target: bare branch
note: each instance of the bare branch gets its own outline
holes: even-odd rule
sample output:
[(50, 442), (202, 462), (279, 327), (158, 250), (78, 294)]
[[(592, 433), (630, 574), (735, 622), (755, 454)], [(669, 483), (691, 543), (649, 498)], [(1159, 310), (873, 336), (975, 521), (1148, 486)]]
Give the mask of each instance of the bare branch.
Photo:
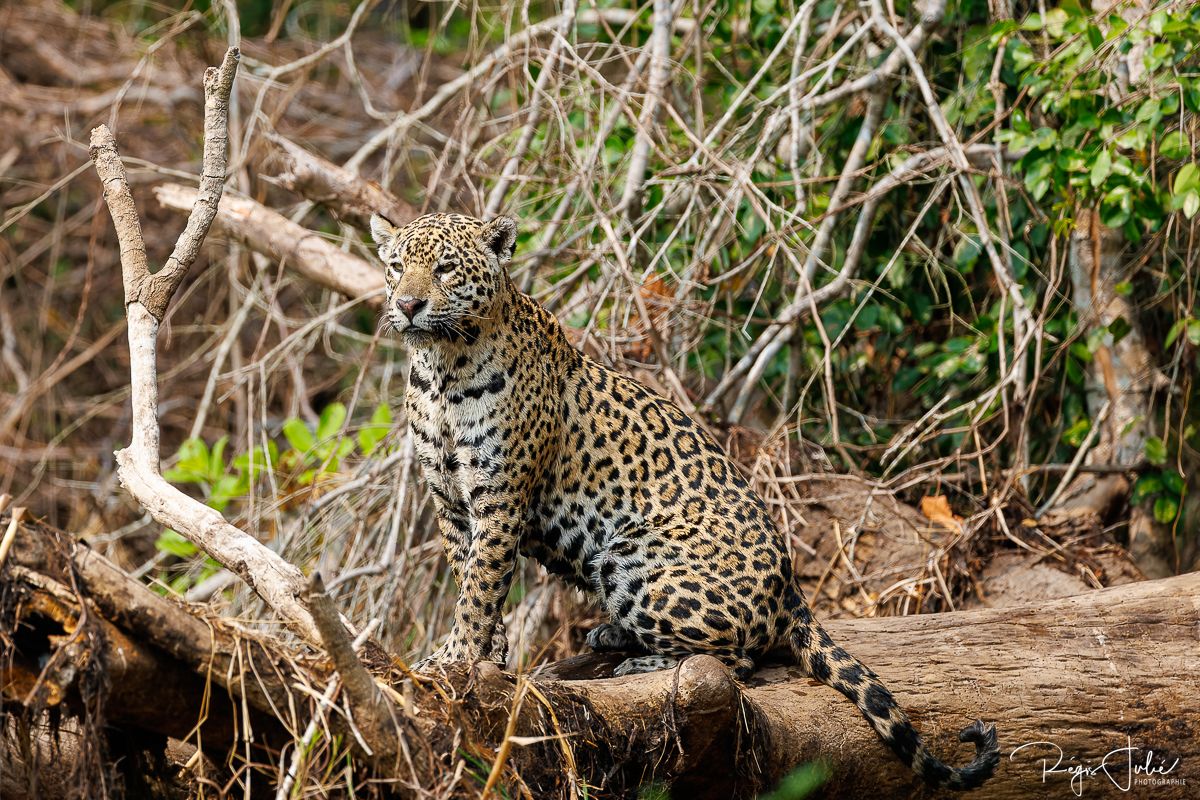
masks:
[[(194, 261), (211, 225), (224, 189), (228, 154), (228, 123), (230, 95), (238, 65), (239, 53), (238, 48), (229, 48), (220, 68), (209, 67), (204, 76), (205, 101), (204, 150), (199, 192), (184, 231), (162, 270), (155, 277), (163, 282), (162, 292), (168, 302)], [(165, 309), (165, 303), (156, 318), (161, 322), (161, 314)], [(153, 313), (155, 308), (148, 306)]]
[(673, 13), (670, 0), (654, 0), (653, 32), (651, 38), (651, 60), (648, 86), (641, 114), (639, 119), (637, 136), (631, 157), (619, 206), (630, 220), (636, 217), (640, 209), (642, 188), (651, 148), (652, 130), (657, 121), (669, 74), (670, 41)]
[(876, 89), (898, 72), (906, 57), (905, 48), (910, 52), (915, 52), (921, 49), (932, 30), (937, 27), (945, 13), (946, 0), (930, 0), (922, 10), (921, 19), (901, 41), (904, 47), (897, 46), (880, 65), (862, 77), (842, 84), (820, 95), (801, 100), (800, 110), (809, 111), (823, 107), (851, 95)]
[(532, 141), (541, 118), (543, 106), (542, 99), (550, 78), (553, 74), (564, 42), (575, 20), (576, 10), (576, 0), (565, 0), (561, 21), (545, 60), (541, 66), (538, 78), (531, 93), (529, 115), (516, 146), (503, 167), (501, 174), (488, 199), (484, 212), (484, 218), (490, 218), (499, 212), (505, 196), (513, 178)]
[(325, 647), (341, 680), (351, 706), (355, 711), (355, 724), (368, 745), (376, 762), (382, 764), (392, 761), (397, 756), (398, 728), (395, 710), (357, 656), (353, 643), (332, 601), (328, 596), (319, 573), (313, 573), (306, 595), (307, 604)]
[[(940, 147), (912, 155), (875, 184), (869, 191), (854, 201), (862, 206), (843, 265), (832, 281), (813, 290), (809, 283), (810, 294), (799, 295), (777, 315), (770, 330), (759, 337), (743, 357), (725, 373), (721, 381), (705, 399), (705, 405), (712, 406), (750, 370), (760, 361), (769, 362), (770, 356), (763, 358), (762, 353), (777, 341), (781, 325), (791, 327), (810, 311), (814, 302), (819, 306), (841, 293), (845, 289), (856, 269), (870, 232), (874, 213), (884, 196), (898, 186), (915, 178), (950, 159), (951, 155), (948, 147)], [(965, 147), (964, 154), (970, 163), (985, 163), (998, 153), (995, 145), (978, 144)], [(1024, 153), (1004, 151), (1001, 160), (1012, 161), (1017, 159)], [(832, 205), (829, 214), (835, 216), (850, 204)]]
[[(568, 15), (564, 13), (539, 22), (514, 34), (468, 70), (456, 78), (443, 84), (432, 97), (417, 109), (397, 115), (388, 125), (374, 134), (345, 164), (346, 169), (357, 173), (368, 158), (387, 142), (406, 133), (412, 126), (432, 116), (461, 91), (467, 88), (486, 75), (515, 51), (539, 37), (558, 30)], [(579, 24), (592, 24), (602, 21), (609, 21), (620, 24), (629, 20), (631, 11), (621, 9), (597, 9), (573, 15)], [(690, 29), (690, 25), (680, 27), (685, 30)]]
[[(107, 126), (101, 125), (91, 132), (90, 155), (103, 186), (104, 196), (114, 222), (119, 244), (126, 304), (133, 303), (142, 293), (142, 286), (151, 280), (147, 256), (138, 213), (129, 188), (124, 168), (113, 135)], [(161, 319), (161, 314), (155, 319)]]
[[(862, 166), (881, 119), (887, 99), (881, 90), (870, 94), (866, 113), (856, 139), (842, 167), (840, 177), (830, 198), (830, 205), (835, 208), (843, 204)], [(795, 298), (790, 306), (799, 309), (807, 306), (812, 307), (812, 300), (805, 297), (811, 293), (817, 265), (823, 258), (832, 238), (839, 216), (836, 211), (825, 217), (812, 244), (802, 270)], [(740, 422), (759, 378), (774, 355), (792, 337), (795, 325), (793, 321), (775, 333), (771, 342), (758, 357), (742, 385), (728, 419), (735, 424)]]
[(149, 270), (145, 246), (136, 207), (129, 191), (125, 172), (111, 131), (103, 124), (92, 131), (90, 150), (104, 188), (105, 198), (114, 220), (120, 244), (126, 304), (139, 302), (147, 308), (156, 321), (161, 322), (168, 304), (195, 258), (212, 222), (224, 187), (227, 159), (229, 99), (240, 55), (236, 48), (229, 48), (220, 68), (210, 67), (205, 71), (205, 142), (200, 188), (184, 231), (163, 268), (152, 275)]

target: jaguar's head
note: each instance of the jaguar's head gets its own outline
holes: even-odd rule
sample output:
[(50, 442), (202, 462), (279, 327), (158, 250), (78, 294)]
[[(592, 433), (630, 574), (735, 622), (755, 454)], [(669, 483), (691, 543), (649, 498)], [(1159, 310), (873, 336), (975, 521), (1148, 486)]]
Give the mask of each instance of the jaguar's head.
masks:
[(386, 269), (387, 298), (384, 313), (387, 321), (409, 346), (424, 346), (440, 341), (470, 341), (479, 335), (482, 324), (496, 313), (497, 299), (503, 295), (508, 281), (506, 267), (515, 250), (516, 224), (511, 218), (500, 216), (488, 222), (459, 214), (429, 214), (398, 227), (379, 215), (371, 216), (371, 231)]

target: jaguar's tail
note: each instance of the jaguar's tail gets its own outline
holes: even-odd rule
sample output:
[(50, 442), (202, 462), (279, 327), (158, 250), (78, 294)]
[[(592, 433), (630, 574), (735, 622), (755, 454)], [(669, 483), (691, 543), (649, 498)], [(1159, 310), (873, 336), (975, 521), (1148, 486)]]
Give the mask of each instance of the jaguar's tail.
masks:
[(793, 655), (812, 677), (837, 690), (853, 701), (879, 736), (897, 756), (930, 786), (961, 790), (976, 789), (994, 774), (1000, 759), (995, 728), (978, 720), (959, 733), (959, 741), (975, 743), (976, 757), (964, 767), (956, 768), (946, 765), (930, 752), (893, 696), (874, 672), (832, 641), (827, 632), (817, 623), (802, 596), (796, 591), (792, 603), (794, 624), (790, 640)]

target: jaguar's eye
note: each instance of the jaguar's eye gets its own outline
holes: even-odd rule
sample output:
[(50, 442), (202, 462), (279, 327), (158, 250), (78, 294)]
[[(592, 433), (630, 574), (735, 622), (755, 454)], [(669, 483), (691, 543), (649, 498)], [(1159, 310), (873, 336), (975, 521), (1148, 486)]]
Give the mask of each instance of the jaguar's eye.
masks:
[(445, 276), (458, 266), (458, 261), (451, 259), (441, 261), (436, 264), (434, 270), (435, 274), (441, 276)]
[(388, 264), (386, 271), (387, 277), (394, 281), (399, 279), (403, 273), (403, 265), (399, 263), (394, 263), (392, 264)]

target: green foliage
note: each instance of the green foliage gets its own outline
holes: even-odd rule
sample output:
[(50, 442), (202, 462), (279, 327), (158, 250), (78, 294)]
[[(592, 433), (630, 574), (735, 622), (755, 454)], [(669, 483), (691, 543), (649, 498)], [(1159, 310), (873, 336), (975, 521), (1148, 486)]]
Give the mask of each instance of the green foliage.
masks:
[(639, 787), (637, 795), (638, 800), (671, 800), (671, 795), (668, 785), (656, 782)]
[(826, 782), (831, 774), (830, 769), (824, 762), (812, 762), (798, 767), (782, 779), (777, 787), (769, 793), (761, 796), (759, 800), (799, 800), (810, 796)]
[(370, 422), (359, 430), (357, 439), (359, 448), (364, 455), (372, 455), (390, 431), (393, 423), (390, 407), (384, 403), (380, 403), (376, 408), (371, 417)]
[[(1186, 483), (1184, 477), (1175, 469), (1167, 468), (1160, 471), (1149, 471), (1140, 476), (1135, 485), (1130, 501), (1132, 505), (1151, 504), (1154, 516), (1157, 521), (1164, 524), (1173, 524), (1180, 516), (1186, 491)], [(1151, 444), (1147, 443), (1147, 457), (1150, 461)], [(1154, 448), (1161, 448), (1162, 444), (1160, 440)]]
[(294, 481), (300, 485), (308, 485), (321, 476), (337, 473), (341, 460), (355, 451), (356, 443), (354, 439), (340, 436), (347, 414), (345, 406), (340, 403), (332, 403), (323, 409), (314, 428), (298, 418), (287, 419), (281, 430), (291, 448), (281, 455), (280, 463), (287, 472), (299, 472)]
[[(209, 507), (224, 512), (233, 504), (246, 499), (266, 476), (272, 475), (285, 492), (312, 485), (336, 475), (345, 459), (356, 453), (369, 457), (380, 449), (392, 427), (392, 414), (386, 402), (377, 405), (368, 421), (352, 435), (345, 430), (347, 410), (343, 404), (334, 402), (322, 409), (315, 427), (298, 418), (290, 418), (283, 423), (280, 432), (287, 447), (281, 450), (274, 440), (268, 440), (265, 447), (257, 446), (230, 459), (225, 455), (230, 438), (222, 436), (210, 446), (200, 438), (189, 438), (181, 444), (173, 467), (164, 472), (164, 477), (174, 483), (196, 486)], [(167, 529), (156, 539), (156, 549), (184, 560), (198, 555), (198, 548), (175, 531)], [(220, 566), (206, 557), (199, 574), (179, 575), (168, 584), (179, 593), (218, 570)]]
[[(1042, 15), (1032, 14), (1019, 24), (1010, 20), (993, 25), (987, 37), (990, 48), (1004, 48), (1004, 65), (1014, 87), (1029, 99), (1012, 113), (1009, 126), (996, 136), (1014, 149), (1028, 151), (1018, 164), (1027, 191), (1036, 203), (1045, 200), (1098, 207), (1103, 224), (1122, 229), (1132, 241), (1159, 228), (1170, 211), (1182, 209), (1189, 219), (1200, 207), (1200, 172), (1190, 159), (1194, 147), (1186, 129), (1178, 126), (1182, 109), (1195, 113), (1200, 96), (1200, 80), (1185, 73), (1195, 72), (1200, 38), (1200, 12), (1195, 7), (1155, 11), (1147, 28), (1130, 28), (1118, 15), (1095, 21), (1079, 5), (1065, 4)], [(1139, 66), (1147, 71), (1138, 88), (1115, 101), (1110, 91), (1113, 72), (1103, 62), (1120, 56), (1144, 41), (1147, 45)], [(1036, 54), (1024, 34), (1038, 34), (1050, 49), (1047, 58)], [(1158, 171), (1150, 168), (1156, 158), (1173, 163)], [(1170, 186), (1154, 176), (1176, 174)]]
[(222, 512), (232, 500), (242, 497), (249, 491), (251, 484), (265, 465), (265, 458), (260, 456), (253, 462), (248, 456), (239, 467), (239, 459), (227, 464), (225, 453), (229, 436), (222, 436), (209, 448), (204, 441), (198, 438), (190, 438), (180, 446), (175, 467), (164, 472), (164, 477), (171, 482), (197, 485), (201, 488), (207, 504)]

